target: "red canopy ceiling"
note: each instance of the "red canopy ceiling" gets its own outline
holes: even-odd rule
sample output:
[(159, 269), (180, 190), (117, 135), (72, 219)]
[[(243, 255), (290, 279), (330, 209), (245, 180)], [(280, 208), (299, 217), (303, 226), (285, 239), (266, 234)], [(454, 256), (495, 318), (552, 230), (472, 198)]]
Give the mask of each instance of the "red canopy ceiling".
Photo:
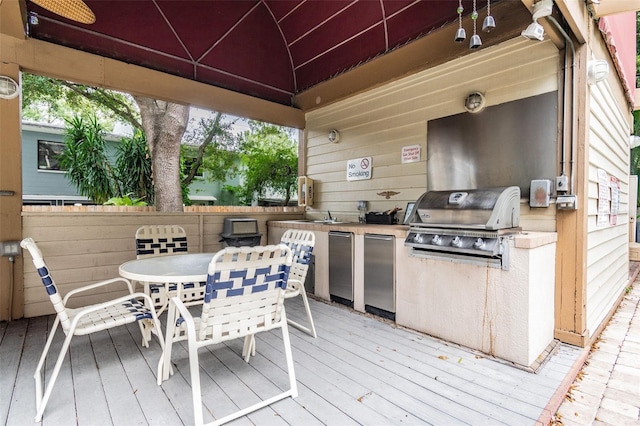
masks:
[[(63, 18), (27, 1), (28, 13), (38, 15), (37, 24), (29, 24), (29, 36), (191, 79), (287, 105), (292, 105), (294, 95), (433, 31), (457, 19), (458, 0), (193, 0), (84, 0), (97, 17), (94, 24), (82, 24)], [(471, 13), (472, 1), (463, 0), (464, 15)], [(479, 26), (486, 13), (483, 9), (480, 13)]]

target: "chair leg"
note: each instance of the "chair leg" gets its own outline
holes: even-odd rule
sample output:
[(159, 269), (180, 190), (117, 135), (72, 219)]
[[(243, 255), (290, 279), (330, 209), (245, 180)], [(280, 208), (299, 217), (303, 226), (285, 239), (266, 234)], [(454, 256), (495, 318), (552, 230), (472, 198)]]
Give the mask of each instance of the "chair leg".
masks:
[[(290, 382), (289, 389), (285, 391), (231, 414), (207, 424), (208, 426), (221, 425), (253, 412), (285, 398), (289, 397), (296, 398), (298, 395), (297, 384), (294, 369), (294, 365), (291, 348), (290, 338), (287, 323), (284, 319), (281, 325), (283, 336), (283, 340), (288, 373)], [(196, 380), (198, 380), (198, 393), (194, 388), (193, 392), (194, 400), (194, 410), (200, 410), (198, 415), (202, 414), (201, 408), (202, 404), (200, 399), (199, 378), (199, 374), (196, 379), (192, 374), (192, 388)], [(197, 363), (190, 366), (192, 372), (199, 367)], [(198, 420), (196, 417), (196, 424), (199, 425)], [(190, 359), (191, 357), (191, 347), (190, 349)]]
[[(162, 334), (161, 329), (161, 324), (156, 314), (152, 313), (152, 320), (150, 320), (154, 326), (156, 336), (161, 347), (161, 355), (158, 364), (157, 384), (161, 386), (163, 379), (164, 369), (168, 368), (168, 376), (173, 374), (173, 369), (170, 363), (167, 368), (163, 365), (163, 358), (165, 345)], [(170, 361), (170, 352), (169, 354), (169, 361)]]
[[(152, 334), (156, 334), (161, 345), (162, 345), (162, 335), (161, 330), (158, 326), (157, 316), (159, 315), (155, 309), (153, 300), (150, 296), (148, 297), (144, 297), (145, 305), (149, 310), (156, 314), (150, 319), (146, 319), (138, 321), (138, 324), (141, 332), (142, 338), (142, 347), (149, 347), (149, 344), (152, 338)], [(147, 286), (145, 282), (145, 291), (147, 291)]]
[(297, 383), (295, 376), (293, 356), (292, 355), (291, 345), (287, 322), (283, 320), (282, 329), (283, 341), (285, 352), (285, 356), (287, 365), (287, 369), (289, 376), (291, 396), (292, 398), (296, 398), (298, 396)]
[(256, 349), (255, 335), (249, 335), (245, 336), (244, 344), (242, 354), (243, 357), (248, 364), (249, 361), (251, 356), (255, 356), (255, 347)]
[[(34, 374), (36, 395), (36, 408), (38, 411), (42, 403), (43, 394), (42, 387), (42, 368), (51, 345), (57, 330), (59, 324), (59, 320), (56, 315), (52, 328), (46, 341), (45, 346), (42, 353), (38, 363)], [(36, 421), (41, 421), (41, 414), (36, 416)]]
[(201, 391), (199, 362), (197, 345), (190, 338), (188, 342), (189, 359), (191, 382), (193, 404), (194, 422), (195, 426), (202, 426), (204, 422), (203, 416)]
[[(37, 410), (35, 420), (36, 422), (40, 422), (47, 404), (50, 397), (61, 367), (63, 361), (70, 345), (74, 330), (73, 329), (68, 331), (57, 359), (52, 373), (45, 390), (44, 394), (41, 398), (39, 393), (36, 398), (37, 402), (36, 407)], [(38, 366), (36, 373), (36, 389), (41, 388), (41, 382), (39, 385), (38, 382), (41, 378), (40, 370), (42, 366), (43, 362), (46, 357), (46, 352), (43, 352), (43, 356)], [(48, 341), (45, 349), (48, 351), (48, 346), (52, 342)]]
[(307, 296), (305, 291), (301, 288), (300, 293), (302, 297), (306, 312), (309, 325), (308, 327), (302, 325), (292, 320), (288, 320), (288, 324), (295, 328), (296, 328), (309, 334), (315, 338), (317, 338), (316, 331), (311, 312)]
[[(171, 364), (171, 355), (173, 342), (175, 337), (176, 327), (176, 317), (175, 308), (170, 308), (168, 310), (164, 344), (162, 346), (162, 352), (159, 363), (158, 378), (158, 385), (161, 385), (162, 381), (168, 380), (173, 371)], [(159, 339), (162, 339), (161, 335)]]

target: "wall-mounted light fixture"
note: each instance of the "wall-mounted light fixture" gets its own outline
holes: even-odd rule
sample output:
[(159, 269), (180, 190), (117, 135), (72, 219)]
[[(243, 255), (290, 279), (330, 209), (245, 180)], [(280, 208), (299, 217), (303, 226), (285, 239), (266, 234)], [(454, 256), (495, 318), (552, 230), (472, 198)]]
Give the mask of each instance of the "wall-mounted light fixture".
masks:
[(17, 97), (19, 93), (20, 89), (19, 85), (11, 78), (7, 76), (0, 75), (0, 99), (13, 99)]
[(340, 139), (340, 134), (338, 130), (334, 129), (332, 129), (328, 134), (328, 140), (332, 143), (338, 143)]
[(532, 40), (537, 40), (542, 41), (544, 38), (544, 29), (541, 24), (538, 23), (538, 19), (549, 16), (551, 15), (553, 8), (553, 0), (542, 0), (534, 4), (532, 17), (533, 21), (526, 29), (522, 31), (521, 35), (526, 38)]
[(485, 108), (486, 100), (483, 94), (479, 92), (472, 92), (465, 98), (464, 103), (464, 107), (467, 112), (474, 113), (480, 112)]
[(609, 63), (605, 60), (597, 60), (589, 60), (587, 64), (587, 80), (590, 85), (595, 84), (606, 79), (609, 73)]

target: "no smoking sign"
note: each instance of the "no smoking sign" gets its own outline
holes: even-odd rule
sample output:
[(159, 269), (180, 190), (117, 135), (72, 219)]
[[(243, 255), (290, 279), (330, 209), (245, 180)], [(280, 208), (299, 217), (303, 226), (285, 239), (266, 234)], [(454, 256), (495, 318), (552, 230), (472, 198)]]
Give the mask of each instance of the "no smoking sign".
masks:
[(356, 159), (348, 160), (347, 165), (347, 181), (364, 180), (371, 179), (372, 173), (372, 164), (371, 157), (365, 157)]

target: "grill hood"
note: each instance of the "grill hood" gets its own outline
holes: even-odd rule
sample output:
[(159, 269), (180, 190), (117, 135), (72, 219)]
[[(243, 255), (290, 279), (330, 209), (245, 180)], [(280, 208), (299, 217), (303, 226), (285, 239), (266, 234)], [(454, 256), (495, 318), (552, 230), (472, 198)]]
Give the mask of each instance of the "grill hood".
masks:
[(416, 202), (416, 206), (411, 221), (411, 225), (427, 225), (432, 227), (495, 230), (518, 227), (520, 219), (520, 188), (516, 186), (450, 191), (430, 191), (423, 194)]

